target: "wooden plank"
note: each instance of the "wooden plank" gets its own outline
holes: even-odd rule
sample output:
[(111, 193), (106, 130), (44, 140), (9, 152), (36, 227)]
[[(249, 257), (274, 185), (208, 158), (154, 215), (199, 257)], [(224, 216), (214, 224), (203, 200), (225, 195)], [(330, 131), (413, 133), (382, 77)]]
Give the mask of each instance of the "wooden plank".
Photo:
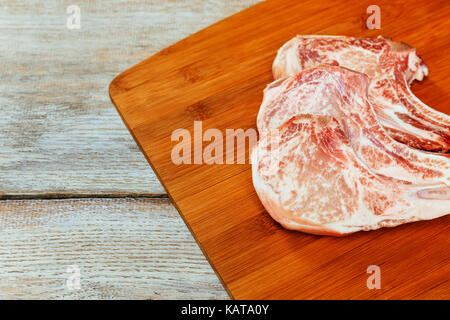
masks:
[(1, 59), (0, 100), (0, 197), (71, 196), (130, 194), (148, 195), (166, 193), (138, 150), (110, 102), (107, 90), (108, 84), (117, 73), (150, 55), (206, 26), (257, 2), (253, 0), (213, 0), (173, 1), (157, 0), (149, 2), (144, 0), (131, 0), (110, 2), (85, 0), (75, 2), (81, 9), (81, 30), (66, 29), (68, 2), (44, 2), (36, 0), (18, 1), (10, 0), (2, 3), (0, 10), (0, 55)]
[[(227, 299), (227, 294), (176, 211), (168, 200), (137, 199), (84, 199), (77, 200), (5, 201), (0, 201), (0, 299)], [(68, 273), (67, 268), (74, 265), (80, 269), (80, 290), (70, 290), (66, 284), (68, 278), (73, 272)]]
[[(430, 105), (447, 112), (450, 93), (450, 65), (445, 54), (450, 46), (448, 34), (450, 7), (449, 1), (416, 1), (413, 8), (404, 1), (381, 1), (382, 30), (367, 30), (365, 26), (366, 9), (373, 2), (364, 0), (350, 4), (346, 1), (334, 1), (332, 5), (325, 1), (271, 0), (255, 6), (208, 28), (168, 48), (119, 75), (110, 86), (111, 97), (132, 134), (156, 172), (211, 263), (234, 298), (243, 299), (274, 298), (290, 299), (305, 298), (377, 298), (449, 298), (449, 259), (448, 230), (449, 216), (432, 221), (410, 224), (396, 228), (356, 234), (345, 238), (321, 237), (284, 230), (269, 217), (259, 201), (252, 185), (250, 165), (176, 165), (171, 158), (172, 148), (178, 143), (170, 141), (173, 130), (184, 128), (193, 134), (194, 120), (202, 121), (203, 130), (214, 128), (225, 134), (225, 129), (254, 128), (263, 88), (272, 80), (271, 65), (277, 49), (296, 34), (334, 34), (358, 36), (375, 36), (380, 33), (415, 46), (430, 68), (430, 76), (419, 85), (418, 96)], [(366, 285), (367, 269), (371, 264), (381, 267), (382, 290), (370, 290)]]

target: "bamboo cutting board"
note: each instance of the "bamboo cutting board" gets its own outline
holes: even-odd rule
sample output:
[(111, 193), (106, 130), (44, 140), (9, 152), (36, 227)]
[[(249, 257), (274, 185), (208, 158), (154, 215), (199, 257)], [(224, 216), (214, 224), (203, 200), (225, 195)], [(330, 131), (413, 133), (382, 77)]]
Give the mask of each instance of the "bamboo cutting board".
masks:
[[(285, 230), (272, 220), (262, 206), (252, 186), (250, 164), (222, 165), (175, 165), (171, 160), (171, 150), (178, 142), (171, 142), (172, 131), (182, 128), (189, 130), (193, 136), (194, 121), (202, 121), (203, 131), (213, 127), (224, 133), (226, 129), (256, 128), (256, 118), (264, 87), (272, 81), (271, 66), (277, 50), (282, 44), (297, 34), (321, 34), (359, 36), (375, 36), (381, 34), (414, 46), (430, 69), (430, 75), (424, 82), (413, 84), (413, 90), (425, 103), (449, 114), (450, 80), (449, 46), (450, 6), (448, 1), (416, 1), (413, 5), (393, 0), (376, 2), (381, 9), (381, 30), (367, 30), (365, 22), (368, 16), (365, 11), (372, 1), (323, 1), (273, 0), (259, 4), (214, 25), (168, 48), (119, 75), (110, 85), (110, 96), (127, 126), (231, 296), (238, 299), (366, 299), (449, 298), (449, 217), (369, 232), (360, 232), (343, 238), (323, 237)], [(381, 274), (381, 289), (367, 289), (368, 269), (371, 265), (379, 266)]]

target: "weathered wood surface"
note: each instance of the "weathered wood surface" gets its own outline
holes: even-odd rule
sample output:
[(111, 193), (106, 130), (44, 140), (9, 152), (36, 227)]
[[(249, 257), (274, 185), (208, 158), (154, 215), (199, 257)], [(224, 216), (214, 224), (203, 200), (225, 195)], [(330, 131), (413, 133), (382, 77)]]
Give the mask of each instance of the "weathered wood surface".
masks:
[[(176, 211), (167, 199), (92, 199), (68, 200), (0, 201), (0, 299), (140, 299), (162, 299), (173, 298), (199, 299), (228, 298), (224, 289)], [(80, 269), (80, 290), (70, 289), (65, 285), (71, 273), (67, 273), (67, 268), (74, 265)]]
[[(450, 109), (444, 97), (449, 97), (450, 81), (448, 77), (450, 65), (444, 52), (450, 46), (449, 29), (450, 2), (444, 0), (431, 2), (424, 0), (415, 2), (414, 10), (405, 10), (406, 2), (398, 0), (386, 0), (377, 2), (384, 14), (381, 30), (367, 30), (364, 17), (367, 8), (372, 4), (371, 0), (364, 0), (353, 3), (343, 0), (330, 2), (313, 0), (270, 0), (253, 7), (202, 31), (125, 71), (111, 83), (110, 92), (113, 101), (133, 135), (160, 178), (195, 237), (233, 298), (242, 299), (408, 299), (414, 298), (449, 299), (450, 277), (448, 230), (449, 216), (371, 232), (361, 232), (344, 238), (322, 237), (285, 230), (270, 217), (260, 202), (253, 186), (249, 161), (245, 164), (175, 164), (171, 155), (176, 142), (170, 140), (175, 129), (184, 128), (193, 135), (195, 120), (202, 121), (203, 132), (214, 127), (224, 135), (226, 129), (254, 129), (264, 87), (272, 80), (271, 65), (279, 47), (298, 33), (349, 35), (363, 37), (384, 34), (417, 47), (431, 71), (429, 77), (419, 85), (423, 87), (419, 97), (448, 113)], [(367, 268), (372, 265), (380, 266), (383, 284), (380, 290), (371, 290), (367, 285)], [(205, 143), (191, 153), (201, 154), (209, 144)], [(215, 137), (216, 145), (225, 149)]]
[[(17, 199), (83, 197), (164, 196), (165, 192), (129, 134), (109, 99), (108, 86), (113, 77), (129, 67), (193, 33), (259, 1), (255, 0), (193, 0), (189, 1), (141, 0), (112, 1), (84, 0), (73, 2), (27, 0), (23, 1), (6, 0), (0, 2), (0, 199)], [(84, 200), (42, 201), (0, 201), (0, 298), (226, 298), (226, 294), (180, 218), (166, 200), (88, 199)], [(64, 287), (66, 264), (80, 263), (82, 290), (70, 292)], [(77, 4), (81, 10), (81, 30), (68, 30), (66, 7), (71, 4)]]
[[(86, 0), (73, 2), (27, 0), (23, 1), (0, 1), (0, 4), (0, 197), (19, 196), (66, 195), (115, 194), (161, 194), (165, 192), (130, 136), (111, 103), (108, 94), (108, 85), (117, 74), (175, 42), (199, 30), (256, 2), (255, 0), (211, 0), (171, 1), (159, 0), (115, 1), (111, 2)], [(77, 4), (81, 10), (81, 30), (69, 30), (66, 26), (67, 16), (66, 9), (69, 4)]]

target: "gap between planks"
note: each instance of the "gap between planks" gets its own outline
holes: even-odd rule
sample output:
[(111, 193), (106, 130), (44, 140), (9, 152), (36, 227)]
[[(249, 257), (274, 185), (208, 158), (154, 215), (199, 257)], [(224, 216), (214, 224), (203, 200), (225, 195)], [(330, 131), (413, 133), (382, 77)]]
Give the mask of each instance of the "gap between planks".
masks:
[(62, 193), (45, 193), (43, 194), (0, 194), (0, 201), (11, 200), (63, 200), (72, 199), (74, 200), (79, 199), (150, 199), (169, 199), (169, 195), (165, 194), (141, 193), (118, 193), (96, 194), (90, 194)]

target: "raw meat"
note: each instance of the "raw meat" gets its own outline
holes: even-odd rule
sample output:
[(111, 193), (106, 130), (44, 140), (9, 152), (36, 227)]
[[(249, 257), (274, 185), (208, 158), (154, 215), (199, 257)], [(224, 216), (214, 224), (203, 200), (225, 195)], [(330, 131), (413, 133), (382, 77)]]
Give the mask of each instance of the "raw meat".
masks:
[(353, 150), (339, 122), (331, 116), (311, 115), (298, 115), (261, 138), (252, 152), (252, 171), (254, 186), (264, 206), (272, 217), (286, 228), (321, 235), (343, 235), (362, 230), (371, 230), (383, 227), (391, 227), (412, 221), (433, 219), (450, 213), (450, 188), (443, 186), (416, 186), (378, 176), (371, 171)]
[(335, 117), (340, 123), (356, 154), (373, 173), (389, 178), (419, 185), (434, 184), (443, 184), (450, 185), (450, 158), (448, 154), (435, 154), (411, 148), (392, 139), (379, 123), (367, 97), (368, 79), (366, 75), (340, 67), (323, 65), (319, 67), (305, 70), (293, 77), (278, 80), (268, 86), (258, 115), (257, 124), (260, 136), (264, 136), (297, 114), (310, 114), (329, 115)]
[(391, 136), (398, 141), (418, 149), (445, 153), (450, 151), (450, 117), (427, 106), (423, 103), (410, 91), (409, 84), (415, 80), (422, 80), (428, 73), (428, 69), (417, 55), (415, 49), (403, 43), (394, 42), (387, 38), (379, 37), (375, 39), (361, 39), (339, 36), (297, 36), (285, 44), (279, 51), (273, 65), (273, 72), (275, 79), (292, 76), (303, 70), (323, 64), (338, 65), (367, 74), (370, 80), (369, 98), (380, 122)]

